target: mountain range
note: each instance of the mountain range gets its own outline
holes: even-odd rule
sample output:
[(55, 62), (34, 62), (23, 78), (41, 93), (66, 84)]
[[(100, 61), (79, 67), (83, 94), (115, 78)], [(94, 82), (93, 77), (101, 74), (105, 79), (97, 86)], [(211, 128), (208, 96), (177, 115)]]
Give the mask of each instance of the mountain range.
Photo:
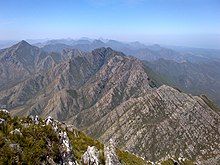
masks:
[[(63, 47), (61, 51), (53, 51), (45, 49), (47, 45), (41, 48), (31, 45), (25, 41), (22, 41), (17, 44), (0, 51), (0, 77), (2, 81), (0, 83), (0, 104), (2, 108), (7, 108), (12, 115), (24, 116), (37, 115), (45, 118), (50, 116), (57, 120), (72, 125), (92, 137), (106, 143), (113, 139), (117, 147), (135, 154), (143, 158), (154, 162), (162, 160), (169, 156), (177, 158), (186, 158), (200, 164), (219, 164), (220, 142), (219, 136), (220, 110), (205, 96), (193, 96), (171, 86), (175, 79), (167, 79), (173, 77), (161, 76), (161, 70), (155, 69), (152, 62), (149, 64), (134, 57), (125, 55), (124, 53), (116, 51), (109, 47), (105, 47), (94, 49), (94, 47), (89, 48), (82, 43), (84, 50), (75, 49), (71, 46)], [(114, 42), (115, 48), (121, 44)], [(142, 46), (137, 43), (133, 43), (134, 46)], [(99, 45), (99, 41), (94, 42)]]
[[(185, 92), (191, 93), (195, 95), (199, 95), (204, 94), (214, 101), (216, 105), (220, 106), (220, 86), (218, 82), (220, 81), (218, 75), (220, 75), (218, 66), (220, 65), (220, 51), (212, 49), (187, 48), (183, 47), (163, 47), (157, 44), (153, 45), (145, 45), (139, 42), (134, 42), (126, 43), (114, 40), (93, 40), (85, 38), (86, 39), (74, 40), (69, 39), (67, 40), (64, 39), (60, 40), (50, 40), (37, 45), (41, 46), (44, 51), (49, 52), (54, 52), (61, 53), (65, 49), (79, 49), (83, 51), (89, 52), (95, 49), (103, 47), (110, 47), (115, 50), (122, 52), (127, 55), (135, 57), (148, 63), (147, 66), (156, 73), (170, 81), (171, 85), (175, 86)], [(187, 85), (186, 82), (190, 82)]]

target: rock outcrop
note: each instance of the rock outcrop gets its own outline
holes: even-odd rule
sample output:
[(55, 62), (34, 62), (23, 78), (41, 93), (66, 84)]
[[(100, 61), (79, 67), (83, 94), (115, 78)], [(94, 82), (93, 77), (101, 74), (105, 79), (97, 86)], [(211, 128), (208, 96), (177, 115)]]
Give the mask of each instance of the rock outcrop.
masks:
[(86, 165), (98, 165), (100, 164), (99, 159), (99, 152), (93, 145), (92, 147), (88, 146), (87, 151), (83, 154), (82, 159), (82, 163)]
[(104, 154), (106, 159), (105, 162), (106, 165), (121, 165), (121, 163), (120, 163), (116, 154), (114, 143), (112, 139), (110, 139), (109, 142), (110, 143), (106, 145), (104, 149)]

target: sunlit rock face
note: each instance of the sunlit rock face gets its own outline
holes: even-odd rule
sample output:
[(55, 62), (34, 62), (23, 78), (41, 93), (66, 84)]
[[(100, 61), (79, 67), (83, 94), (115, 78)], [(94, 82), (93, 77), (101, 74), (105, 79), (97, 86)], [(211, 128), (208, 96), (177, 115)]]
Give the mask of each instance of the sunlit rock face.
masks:
[(94, 165), (98, 165), (100, 164), (99, 161), (99, 152), (93, 145), (92, 147), (88, 146), (87, 151), (83, 154), (82, 159), (82, 163), (86, 165), (90, 165), (90, 164)]
[(108, 165), (121, 165), (121, 163), (120, 163), (118, 158), (116, 154), (115, 147), (115, 145), (112, 139), (110, 139), (108, 144), (105, 146), (104, 151), (105, 159), (106, 157), (105, 164)]
[(77, 163), (72, 153), (72, 147), (70, 143), (69, 139), (66, 132), (64, 132), (60, 131), (59, 134), (60, 141), (61, 145), (61, 149), (62, 157), (63, 164), (73, 165), (77, 165)]
[(52, 118), (53, 117), (49, 116), (44, 120), (44, 123), (47, 125), (51, 125), (52, 127), (52, 128), (57, 135), (59, 139), (60, 145), (59, 149), (61, 154), (61, 158), (62, 164), (67, 165), (78, 165), (78, 164), (73, 154), (73, 151), (72, 146), (69, 139), (66, 131), (64, 131), (58, 127), (58, 125), (62, 124)]

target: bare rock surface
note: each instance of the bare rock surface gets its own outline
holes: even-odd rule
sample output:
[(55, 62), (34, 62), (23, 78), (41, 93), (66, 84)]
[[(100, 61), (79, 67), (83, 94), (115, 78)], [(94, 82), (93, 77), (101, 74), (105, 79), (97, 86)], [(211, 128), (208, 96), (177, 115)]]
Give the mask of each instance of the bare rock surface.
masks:
[(106, 146), (105, 145), (104, 151), (105, 159), (106, 157), (105, 164), (108, 165), (121, 165), (121, 163), (120, 163), (116, 154), (115, 148), (114, 144), (115, 145), (112, 139), (111, 138)]

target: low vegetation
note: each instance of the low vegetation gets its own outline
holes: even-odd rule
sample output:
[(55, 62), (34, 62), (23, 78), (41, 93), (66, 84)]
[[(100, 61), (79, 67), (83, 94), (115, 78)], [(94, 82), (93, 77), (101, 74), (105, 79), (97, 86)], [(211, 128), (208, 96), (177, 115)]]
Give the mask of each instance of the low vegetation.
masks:
[[(45, 125), (44, 121), (40, 119), (38, 124), (34, 124), (34, 120), (29, 117), (26, 118), (12, 117), (7, 113), (3, 111), (0, 111), (0, 164), (23, 164), (21, 165), (30, 164), (48, 164), (48, 159), (52, 158), (55, 163), (60, 164), (61, 162), (60, 144), (59, 139), (57, 135), (51, 125)], [(67, 134), (73, 149), (72, 151), (74, 156), (79, 163), (83, 155), (87, 150), (88, 146), (95, 146), (99, 151), (99, 164), (105, 164), (104, 149), (104, 145), (98, 141), (93, 139), (82, 132), (75, 129), (71, 129), (62, 127), (62, 130), (67, 132)], [(116, 149), (116, 153), (118, 158), (122, 165), (143, 165), (147, 164), (145, 160), (137, 156), (126, 151)], [(160, 163), (163, 165), (174, 165), (174, 161), (170, 159)], [(192, 162), (186, 161), (181, 165), (192, 165)], [(61, 125), (58, 126), (61, 128)]]

